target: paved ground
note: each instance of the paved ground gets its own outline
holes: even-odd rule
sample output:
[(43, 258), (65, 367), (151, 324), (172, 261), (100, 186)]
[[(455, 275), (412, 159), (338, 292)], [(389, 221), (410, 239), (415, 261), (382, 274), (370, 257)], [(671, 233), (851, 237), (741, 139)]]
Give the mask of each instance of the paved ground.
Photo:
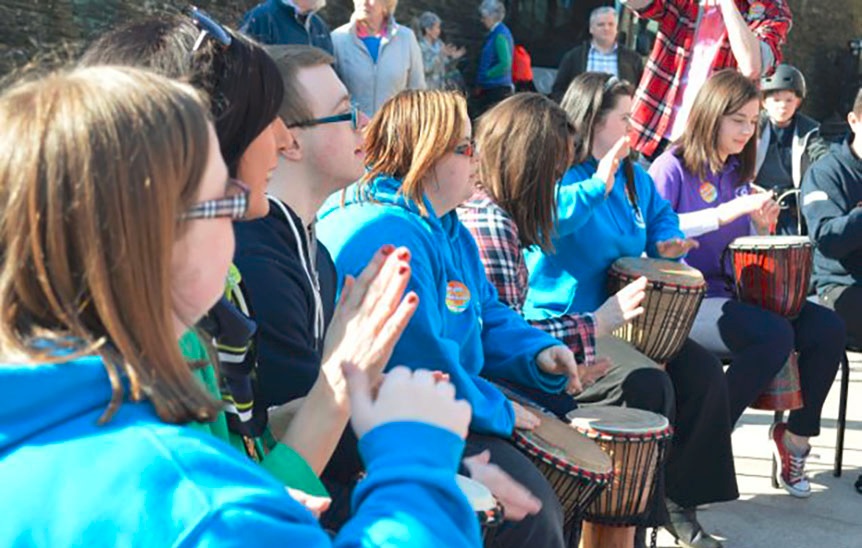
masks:
[[(806, 547), (829, 548), (862, 548), (862, 496), (855, 491), (853, 484), (862, 471), (862, 355), (854, 353), (851, 357), (850, 387), (843, 474), (839, 479), (832, 476), (835, 449), (840, 373), (834, 384), (824, 409), (822, 433), (813, 442), (812, 456), (807, 463), (814, 492), (808, 500), (795, 499), (780, 489), (773, 489), (770, 482), (771, 460), (767, 434), (773, 416), (770, 412), (748, 410), (733, 436), (736, 467), (741, 497), (738, 501), (711, 506), (701, 510), (700, 519), (706, 529), (723, 539), (726, 548), (789, 548)], [(657, 544), (662, 547), (675, 547), (673, 537), (661, 530)]]

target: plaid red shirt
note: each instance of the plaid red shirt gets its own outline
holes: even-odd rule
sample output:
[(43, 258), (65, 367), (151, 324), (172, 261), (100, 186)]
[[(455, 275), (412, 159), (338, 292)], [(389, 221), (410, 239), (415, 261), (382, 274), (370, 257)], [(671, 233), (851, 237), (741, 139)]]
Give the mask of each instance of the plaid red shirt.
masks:
[[(528, 274), (521, 250), (518, 229), (511, 217), (482, 191), (477, 191), (471, 198), (457, 209), (458, 218), (472, 234), (477, 244), (487, 277), (497, 290), (501, 301), (521, 315), (528, 289)], [(544, 331), (561, 341), (571, 349), (580, 363), (593, 366), (595, 359), (595, 321), (591, 314), (578, 315), (565, 315), (553, 318), (528, 321), (531, 325)]]
[[(646, 155), (651, 155), (668, 131), (675, 101), (686, 66), (692, 52), (700, 2), (696, 0), (652, 0), (652, 4), (636, 12), (642, 17), (656, 20), (660, 26), (654, 46), (645, 66), (644, 74), (635, 94), (632, 116), (632, 129), (636, 136), (633, 143), (634, 148)], [(781, 48), (792, 25), (792, 16), (786, 0), (735, 0), (737, 7), (758, 39), (771, 49), (774, 64), (763, 72), (771, 73), (782, 60)], [(712, 71), (737, 67), (726, 33), (713, 63)]]

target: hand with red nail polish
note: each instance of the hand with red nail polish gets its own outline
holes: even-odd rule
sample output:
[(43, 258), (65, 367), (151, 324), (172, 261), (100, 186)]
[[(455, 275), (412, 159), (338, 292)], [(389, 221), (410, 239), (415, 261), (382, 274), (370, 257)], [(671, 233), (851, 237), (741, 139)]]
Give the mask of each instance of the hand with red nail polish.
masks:
[(324, 342), (322, 358), (322, 371), (337, 384), (339, 393), (346, 395), (341, 367), (343, 363), (350, 362), (369, 375), (370, 382), (374, 384), (388, 361), (396, 344), (418, 305), (418, 298), (414, 292), (404, 294), (411, 275), (410, 252), (402, 247), (383, 246), (356, 280), (349, 276), (345, 280), (341, 295), (334, 312)]

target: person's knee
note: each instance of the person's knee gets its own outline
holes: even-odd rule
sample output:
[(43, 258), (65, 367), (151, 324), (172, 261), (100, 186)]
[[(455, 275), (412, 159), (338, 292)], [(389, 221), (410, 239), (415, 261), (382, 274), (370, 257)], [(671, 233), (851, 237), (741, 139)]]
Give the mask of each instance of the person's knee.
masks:
[(628, 374), (621, 386), (624, 404), (629, 407), (650, 411), (672, 418), (675, 396), (672, 382), (666, 371), (656, 368), (640, 368)]

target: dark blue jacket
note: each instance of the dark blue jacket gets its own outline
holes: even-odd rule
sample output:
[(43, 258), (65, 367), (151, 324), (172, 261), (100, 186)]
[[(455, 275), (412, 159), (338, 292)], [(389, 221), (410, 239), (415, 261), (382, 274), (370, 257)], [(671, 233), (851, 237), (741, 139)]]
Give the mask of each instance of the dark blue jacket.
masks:
[(253, 8), (245, 14), (240, 30), (244, 33), (264, 44), (290, 44), (311, 45), (322, 49), (334, 56), (334, 51), (330, 35), (330, 29), (320, 16), (315, 13), (304, 16), (298, 13), (296, 9), (282, 0), (268, 0)]
[[(242, 276), (245, 298), (258, 325), (257, 344), (257, 376), (260, 398), (267, 407), (281, 404), (306, 396), (317, 378), (320, 370), (322, 346), (325, 330), (332, 318), (337, 292), (337, 277), (334, 264), (326, 248), (308, 233), (300, 218), (284, 204), (279, 205), (274, 198), (270, 198), (270, 210), (267, 216), (258, 220), (235, 223), (236, 247), (234, 261)], [(347, 485), (362, 468), (352, 428), (346, 428), (338, 447), (321, 476)], [(306, 266), (317, 270), (320, 300), (318, 305), (313, 288), (314, 276), (307, 273)], [(315, 333), (315, 323), (318, 319), (318, 306), (322, 306), (322, 328)], [(313, 264), (309, 257), (315, 257)]]
[(809, 228), (809, 235), (816, 246), (813, 279), (819, 293), (833, 285), (862, 285), (862, 195), (862, 160), (851, 150), (849, 139), (840, 145), (833, 145), (829, 153), (812, 165), (805, 175), (802, 185), (803, 212)]

